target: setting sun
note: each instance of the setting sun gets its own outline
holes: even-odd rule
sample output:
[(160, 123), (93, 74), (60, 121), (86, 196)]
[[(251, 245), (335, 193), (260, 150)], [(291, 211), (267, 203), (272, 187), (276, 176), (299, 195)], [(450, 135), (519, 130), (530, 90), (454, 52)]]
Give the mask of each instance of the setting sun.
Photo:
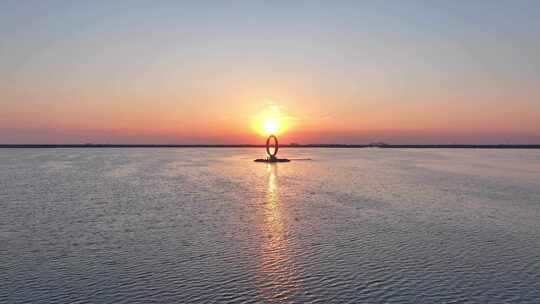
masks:
[(252, 122), (252, 129), (258, 134), (263, 136), (276, 135), (280, 134), (290, 127), (289, 121), (290, 117), (286, 116), (281, 110), (279, 106), (273, 105), (269, 106), (263, 110), (257, 115), (253, 117)]
[(279, 130), (279, 125), (278, 121), (271, 119), (267, 119), (263, 124), (263, 129), (266, 134), (266, 135), (277, 134), (277, 133)]

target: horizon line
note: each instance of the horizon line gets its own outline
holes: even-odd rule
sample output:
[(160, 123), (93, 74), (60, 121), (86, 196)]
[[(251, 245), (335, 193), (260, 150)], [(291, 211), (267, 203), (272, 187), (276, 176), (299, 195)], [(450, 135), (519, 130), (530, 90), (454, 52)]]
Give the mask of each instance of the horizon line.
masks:
[[(359, 144), (327, 144), (323, 143), (305, 144), (290, 143), (288, 144), (279, 145), (280, 148), (472, 148), (495, 149), (540, 149), (540, 144), (391, 144), (381, 143)], [(264, 148), (266, 145), (258, 144), (99, 144), (87, 143), (85, 144), (0, 144), (0, 148)]]

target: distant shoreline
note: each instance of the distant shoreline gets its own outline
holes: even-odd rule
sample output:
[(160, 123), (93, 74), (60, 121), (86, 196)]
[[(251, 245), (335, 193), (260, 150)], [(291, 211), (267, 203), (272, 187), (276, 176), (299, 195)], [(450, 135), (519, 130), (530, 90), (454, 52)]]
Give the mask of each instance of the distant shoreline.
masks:
[[(280, 145), (280, 148), (403, 148), (442, 149), (540, 149), (540, 144), (520, 145), (507, 144), (487, 145), (451, 144), (428, 144), (406, 145), (378, 144), (294, 144), (290, 145)], [(264, 148), (264, 145), (234, 144), (225, 145), (215, 144), (128, 144), (0, 144), (0, 148), (89, 148)]]

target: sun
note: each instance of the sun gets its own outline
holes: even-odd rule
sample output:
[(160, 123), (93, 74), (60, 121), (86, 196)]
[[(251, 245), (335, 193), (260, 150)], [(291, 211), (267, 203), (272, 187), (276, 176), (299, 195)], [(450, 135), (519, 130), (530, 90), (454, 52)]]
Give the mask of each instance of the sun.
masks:
[(288, 129), (289, 125), (289, 117), (284, 114), (281, 110), (281, 107), (274, 105), (265, 107), (260, 113), (252, 117), (252, 122), (251, 122), (253, 131), (262, 136), (277, 135), (281, 134)]
[(279, 122), (277, 120), (270, 118), (263, 122), (262, 128), (264, 131), (266, 136), (267, 135), (276, 135), (278, 132), (280, 128)]

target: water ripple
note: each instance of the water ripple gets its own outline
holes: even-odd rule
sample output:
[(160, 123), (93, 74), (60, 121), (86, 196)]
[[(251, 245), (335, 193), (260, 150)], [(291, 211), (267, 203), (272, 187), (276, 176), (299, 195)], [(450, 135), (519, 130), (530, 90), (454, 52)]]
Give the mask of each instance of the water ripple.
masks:
[(470, 151), (354, 150), (283, 149), (292, 158), (313, 158), (312, 162), (292, 162), (286, 165), (268, 166), (251, 162), (259, 153), (251, 149), (180, 149), (78, 150), (0, 150), (0, 303), (422, 303), (537, 303), (540, 298), (540, 204), (540, 171), (522, 162), (539, 163), (540, 157), (536, 152), (505, 151), (476, 154)]

